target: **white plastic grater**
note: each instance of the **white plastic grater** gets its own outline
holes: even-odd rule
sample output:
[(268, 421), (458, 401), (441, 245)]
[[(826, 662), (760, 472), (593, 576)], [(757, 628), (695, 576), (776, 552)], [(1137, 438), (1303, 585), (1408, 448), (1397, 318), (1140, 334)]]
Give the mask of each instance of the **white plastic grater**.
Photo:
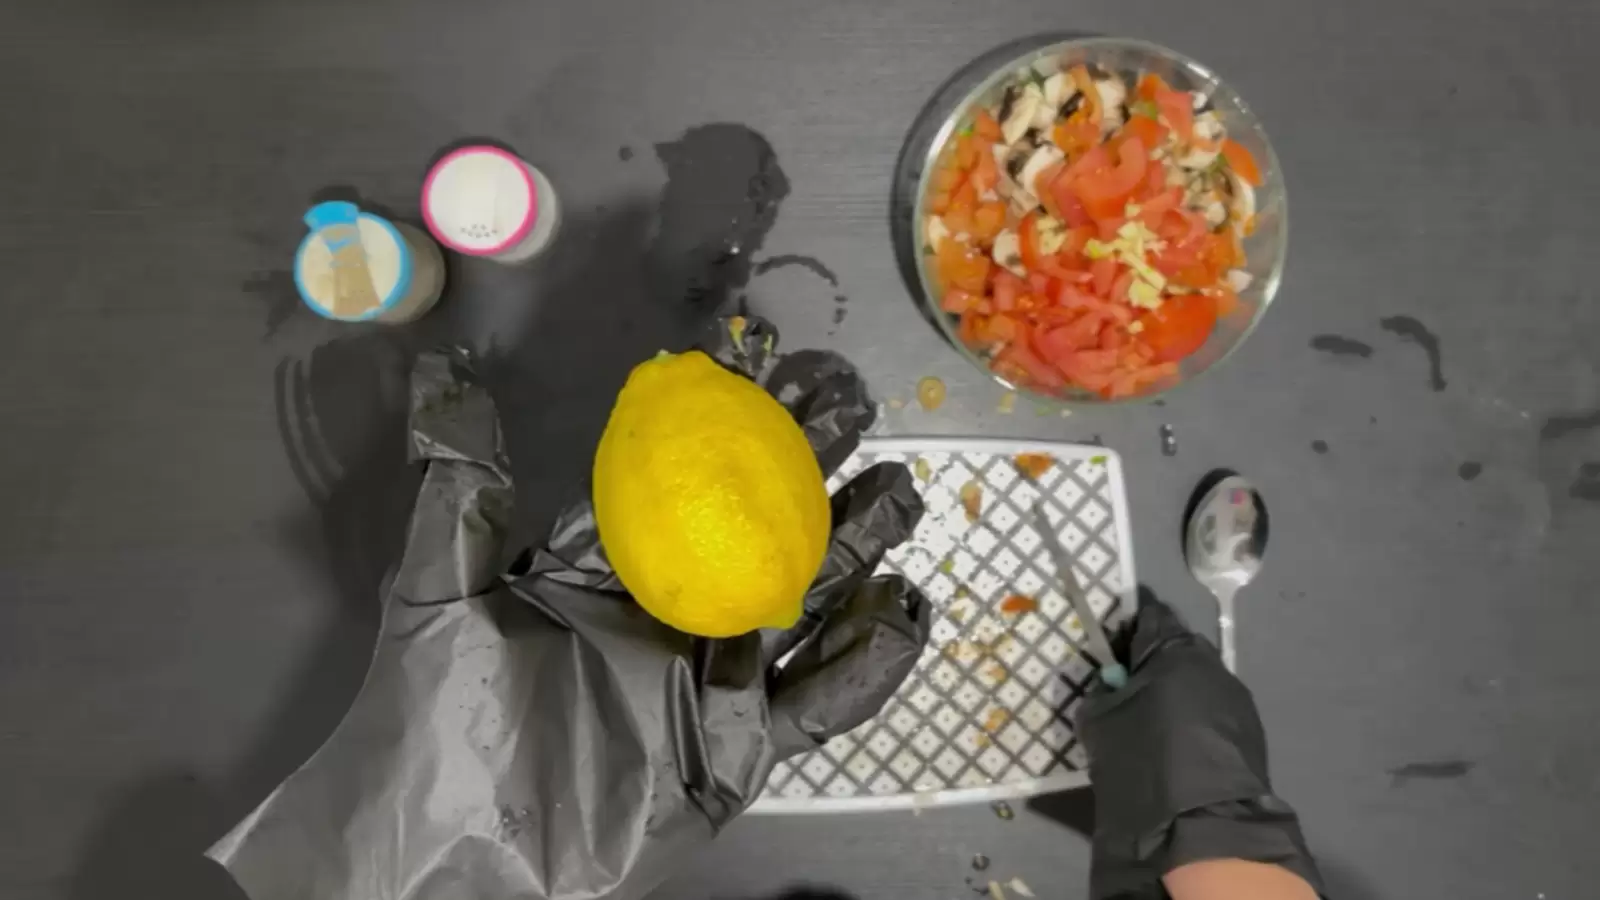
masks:
[[(1086, 640), (1068, 601), (1054, 588), (1055, 562), (1034, 524), (1033, 504), (1039, 500), (1073, 562), (1092, 608), (1113, 631), (1135, 609), (1136, 581), (1124, 483), (1119, 455), (1104, 447), (1010, 440), (928, 438), (924, 439), (867, 439), (830, 481), (831, 491), (878, 461), (902, 461), (915, 475), (927, 510), (911, 540), (887, 555), (879, 571), (901, 573), (922, 590), (936, 611), (930, 644), (910, 676), (876, 718), (808, 753), (776, 765), (752, 813), (839, 812), (928, 807), (1019, 798), (1087, 785), (1086, 758), (1075, 736), (1075, 713), (1094, 670), (1078, 649)], [(1035, 480), (1019, 473), (1014, 458), (1020, 453), (1047, 454), (1057, 461)], [(960, 496), (969, 482), (982, 489), (978, 519), (970, 522)], [(1012, 593), (1037, 601), (1037, 609), (1007, 616), (1000, 608)]]
[(485, 257), (504, 263), (523, 262), (541, 253), (553, 240), (560, 218), (559, 203), (547, 178), (536, 168), (502, 148), (485, 145), (474, 145), (456, 149), (439, 160), (428, 172), (422, 189), (421, 206), (425, 222), (434, 237), (446, 246), (462, 254)]

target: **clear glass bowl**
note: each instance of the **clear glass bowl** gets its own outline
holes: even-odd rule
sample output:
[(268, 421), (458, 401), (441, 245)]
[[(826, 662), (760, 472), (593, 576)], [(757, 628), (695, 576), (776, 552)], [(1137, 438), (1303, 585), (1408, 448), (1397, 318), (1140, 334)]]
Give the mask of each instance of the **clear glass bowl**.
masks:
[[(1125, 38), (1041, 36), (1010, 44), (980, 58), (954, 77), (928, 104), (909, 138), (897, 172), (892, 214), (900, 265), (925, 315), (959, 353), (1003, 385), (1032, 398), (1072, 405), (1102, 405), (1155, 399), (1200, 376), (1230, 356), (1256, 327), (1275, 297), (1284, 267), (1288, 235), (1287, 193), (1278, 160), (1259, 121), (1233, 89), (1200, 63), (1153, 43)], [(1137, 396), (1113, 400), (1076, 388), (1051, 393), (1011, 382), (992, 372), (982, 352), (966, 346), (957, 335), (958, 318), (942, 312), (937, 299), (944, 295), (922, 239), (930, 183), (941, 151), (983, 106), (998, 103), (1007, 83), (1033, 66), (1069, 66), (1088, 62), (1122, 74), (1154, 72), (1178, 89), (1204, 92), (1211, 100), (1228, 133), (1255, 156), (1262, 169), (1263, 185), (1255, 189), (1257, 216), (1255, 232), (1243, 241), (1251, 283), (1240, 295), (1240, 309), (1220, 320), (1204, 346), (1180, 362), (1178, 378), (1153, 385)]]

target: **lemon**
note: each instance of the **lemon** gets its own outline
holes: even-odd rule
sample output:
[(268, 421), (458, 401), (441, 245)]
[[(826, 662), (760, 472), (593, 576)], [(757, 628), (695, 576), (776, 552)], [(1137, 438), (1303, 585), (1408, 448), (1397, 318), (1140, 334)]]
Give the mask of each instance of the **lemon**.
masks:
[(698, 352), (662, 356), (636, 366), (620, 393), (599, 445), (593, 469), (593, 500), (601, 541), (618, 578), (648, 613), (680, 631), (708, 637), (729, 637), (765, 627), (789, 627), (799, 619), (804, 595), (825, 557), (830, 530), (830, 507), (822, 473), (805, 436), (788, 411), (763, 389)]

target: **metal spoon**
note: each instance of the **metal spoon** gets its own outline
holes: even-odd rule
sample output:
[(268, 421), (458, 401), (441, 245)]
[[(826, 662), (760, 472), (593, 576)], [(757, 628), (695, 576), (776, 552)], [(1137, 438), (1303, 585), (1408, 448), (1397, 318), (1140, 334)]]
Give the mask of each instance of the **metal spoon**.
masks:
[(1268, 531), (1267, 511), (1261, 496), (1250, 482), (1241, 476), (1229, 475), (1216, 482), (1191, 509), (1185, 530), (1185, 557), (1194, 576), (1215, 595), (1219, 605), (1219, 635), (1223, 662), (1230, 671), (1235, 671), (1235, 594), (1260, 572)]

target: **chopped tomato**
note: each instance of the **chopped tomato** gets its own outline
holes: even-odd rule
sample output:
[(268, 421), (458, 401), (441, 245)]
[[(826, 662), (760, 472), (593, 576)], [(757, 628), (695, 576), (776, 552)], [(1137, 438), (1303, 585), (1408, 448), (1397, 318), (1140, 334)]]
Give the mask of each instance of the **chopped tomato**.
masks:
[(981, 194), (995, 189), (999, 183), (999, 170), (993, 154), (989, 152), (984, 152), (979, 156), (970, 173), (970, 179), (977, 193)]
[(1087, 104), (1067, 120), (1057, 125), (1051, 132), (1051, 139), (1062, 151), (1070, 155), (1079, 153), (1098, 144), (1101, 130), (1098, 121), (1091, 119), (1085, 108)]
[(1129, 290), (1136, 278), (1135, 273), (1130, 269), (1122, 273), (1113, 284), (1109, 297), (1113, 302), (1122, 303), (1127, 302)]
[(1227, 318), (1238, 312), (1243, 306), (1243, 302), (1233, 290), (1225, 285), (1220, 285), (1211, 292), (1215, 298), (1217, 315), (1219, 319)]
[(1154, 352), (1154, 359), (1159, 362), (1175, 362), (1193, 353), (1203, 345), (1213, 329), (1217, 318), (1217, 307), (1213, 298), (1200, 294), (1186, 294), (1167, 298), (1159, 308), (1145, 312), (1137, 320), (1144, 324), (1139, 334), (1142, 339)]
[(1093, 289), (1095, 294), (1104, 297), (1108, 295), (1117, 276), (1115, 260), (1108, 257), (1096, 260), (1091, 264), (1091, 270), (1093, 277)]
[(1221, 152), (1228, 165), (1250, 184), (1259, 187), (1263, 184), (1262, 176), (1258, 163), (1251, 152), (1241, 144), (1231, 138), (1224, 141), (1221, 148)]
[(958, 329), (958, 336), (965, 345), (974, 346), (983, 342), (979, 339), (984, 329), (984, 315), (974, 306), (970, 305), (961, 315), (961, 319)]
[(986, 331), (988, 337), (991, 341), (1002, 342), (1011, 342), (1020, 338), (1023, 333), (1023, 326), (1020, 319), (1004, 313), (998, 313), (988, 319)]
[(1165, 139), (1169, 129), (1157, 120), (1144, 116), (1134, 116), (1122, 130), (1119, 134), (1132, 138), (1137, 136), (1148, 148), (1156, 148), (1161, 146)]
[(1120, 304), (1115, 304), (1088, 292), (1072, 284), (1063, 282), (1058, 289), (1056, 302), (1064, 307), (1091, 310), (1123, 323), (1134, 321), (1134, 312), (1130, 307)]
[(946, 167), (936, 170), (932, 180), (932, 188), (937, 192), (949, 193), (954, 191), (962, 182), (965, 178), (964, 174), (958, 169)]
[(1180, 141), (1187, 143), (1192, 142), (1194, 135), (1194, 115), (1191, 96), (1188, 92), (1168, 91), (1158, 95), (1155, 101), (1163, 117), (1175, 132)]
[[(1147, 168), (1145, 181), (1139, 192), (1142, 199), (1147, 200), (1168, 191), (1167, 180), (1167, 169), (1164, 162), (1157, 160), (1151, 160)], [(1179, 197), (1181, 201), (1181, 191)]]
[(1105, 319), (1099, 314), (1091, 310), (1085, 312), (1069, 324), (1051, 332), (1051, 340), (1058, 345), (1074, 351), (1093, 348), (1099, 346), (1101, 329)]
[(1082, 65), (1076, 65), (1069, 70), (1069, 74), (1075, 86), (1084, 98), (1079, 110), (1084, 112), (1087, 121), (1093, 124), (1096, 130), (1100, 129), (1103, 112), (1100, 105), (1099, 93), (1086, 66)]
[(981, 204), (973, 215), (972, 224), (972, 234), (979, 239), (986, 242), (990, 242), (1003, 230), (1006, 218), (1006, 207), (1004, 203), (997, 201)]
[(1084, 175), (1096, 172), (1113, 167), (1114, 161), (1110, 151), (1103, 146), (1099, 145), (1085, 152), (1071, 161), (1062, 173), (1058, 182), (1063, 181), (1069, 184)]
[(973, 134), (959, 136), (957, 144), (955, 160), (957, 167), (962, 170), (970, 170), (975, 166), (982, 155), (992, 155), (987, 142)]
[(970, 234), (974, 229), (974, 218), (978, 204), (976, 190), (970, 179), (961, 184), (952, 194), (948, 207), (943, 215), (947, 228), (954, 234)]
[(946, 289), (957, 288), (980, 295), (986, 287), (991, 263), (988, 257), (954, 240), (941, 241), (936, 251), (937, 267), (941, 281)]
[(1038, 268), (1040, 255), (1037, 232), (1039, 216), (1037, 210), (1027, 214), (1022, 220), (1018, 227), (1019, 245), (1023, 266), (1031, 271)]
[(1129, 342), (1129, 336), (1125, 327), (1115, 323), (1107, 323), (1100, 332), (1098, 340), (1100, 346), (1107, 349), (1120, 349)]
[(1066, 383), (1060, 371), (1043, 361), (1030, 350), (1021, 344), (1013, 344), (1000, 351), (996, 360), (1003, 365), (1013, 367), (1025, 376), (1024, 380), (1045, 388), (1061, 388)]
[(1062, 240), (1060, 253), (1067, 258), (1083, 254), (1083, 247), (1094, 235), (1094, 227), (1089, 224), (1082, 224), (1082, 226), (1070, 227), (1067, 231), (1066, 240)]
[(1148, 162), (1148, 149), (1138, 138), (1130, 138), (1119, 145), (1117, 165), (1107, 171), (1083, 173), (1074, 180), (1073, 189), (1082, 201), (1086, 210), (1095, 220), (1121, 215), (1129, 198), (1144, 178)]
[(1016, 308), (1018, 298), (1026, 291), (1027, 287), (1023, 281), (1012, 273), (1004, 269), (999, 269), (994, 273), (993, 282), (993, 302), (996, 309), (1002, 312), (1009, 312)]
[(1002, 130), (998, 121), (986, 110), (980, 110), (973, 123), (974, 133), (980, 137), (992, 143), (1000, 142), (1003, 138)]
[(1182, 199), (1182, 188), (1174, 187), (1148, 198), (1141, 203), (1136, 217), (1152, 231), (1157, 232), (1165, 218), (1167, 213), (1177, 208)]
[(1136, 95), (1141, 100), (1154, 102), (1161, 94), (1172, 90), (1161, 76), (1153, 72), (1143, 74), (1138, 83), (1136, 89)]
[(1075, 193), (1071, 191), (1064, 173), (1057, 180), (1053, 188), (1058, 205), (1061, 211), (1061, 218), (1071, 229), (1089, 225), (1093, 222), (1082, 203)]
[(1033, 188), (1035, 194), (1048, 214), (1057, 219), (1062, 219), (1062, 212), (1056, 201), (1055, 192), (1051, 189), (1054, 183), (1066, 166), (1065, 160), (1061, 160), (1047, 167), (1039, 173), (1035, 180)]
[(941, 309), (948, 313), (963, 314), (977, 302), (978, 296), (972, 293), (958, 288), (953, 288), (946, 291), (941, 303)]

